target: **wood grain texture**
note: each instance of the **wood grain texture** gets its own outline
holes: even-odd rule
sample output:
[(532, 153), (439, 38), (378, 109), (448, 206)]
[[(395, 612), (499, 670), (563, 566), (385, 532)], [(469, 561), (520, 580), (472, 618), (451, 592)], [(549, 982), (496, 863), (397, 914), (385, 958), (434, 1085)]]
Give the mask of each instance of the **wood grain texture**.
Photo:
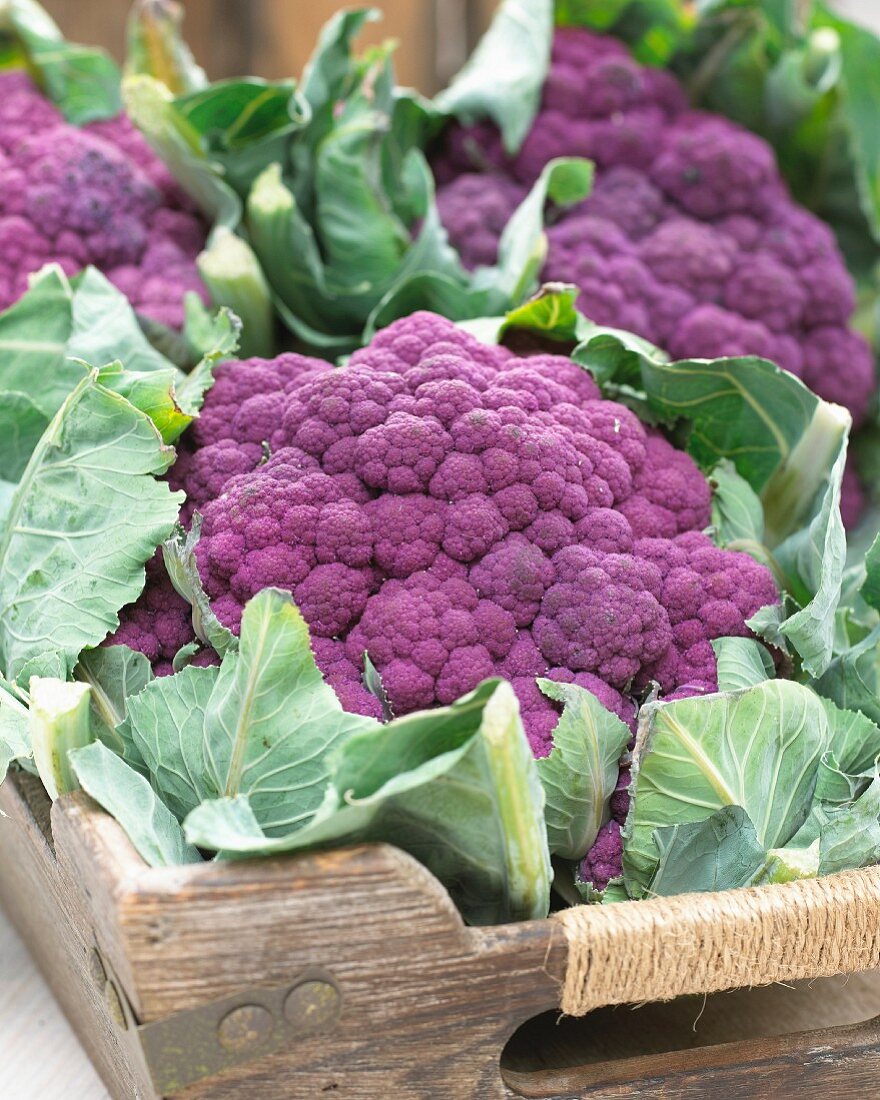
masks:
[[(338, 0), (182, 0), (185, 13), (184, 33), (197, 58), (213, 80), (253, 73), (271, 79), (298, 77), (314, 46), (321, 27), (342, 5)], [(368, 28), (358, 42), (365, 47), (393, 38), (401, 43), (396, 53), (396, 68), (400, 81), (430, 94), (463, 63), (474, 41), (473, 30), (481, 22), (472, 15), (473, 0), (384, 0), (379, 6), (384, 19)], [(44, 0), (44, 5), (69, 39), (103, 47), (118, 59), (123, 57), (129, 0)]]
[[(64, 35), (69, 40), (89, 45), (99, 45), (120, 59), (124, 49), (126, 24), (130, 7), (126, 0), (40, 0), (41, 4), (56, 22)], [(204, 2), (197, 0), (197, 4)]]
[(521, 1027), (506, 1048), (502, 1061), (503, 1068), (514, 1071), (559, 1070), (605, 1062), (754, 1039), (761, 1039), (795, 1032), (853, 1025), (880, 1015), (880, 970), (857, 975), (844, 975), (780, 985), (735, 990), (703, 996), (684, 996), (668, 1002), (606, 1007), (579, 1018), (563, 1017), (554, 1011), (535, 1018)]
[[(307, 4), (281, 0), (250, 0), (248, 16), (252, 37), (251, 68), (262, 76), (274, 79), (299, 75), (312, 52), (320, 29), (341, 6), (337, 0), (310, 0)], [(419, 86), (425, 93), (437, 90), (435, 69), (436, 43), (434, 32), (434, 0), (385, 0), (379, 6), (383, 16), (381, 20), (368, 25), (358, 39), (358, 48), (365, 48), (392, 39), (399, 43), (395, 56), (395, 68), (401, 84)]]
[[(388, 846), (353, 848), (307, 857), (153, 870), (144, 867), (117, 825), (81, 794), (62, 799), (51, 808), (54, 853), (33, 821), (35, 813), (21, 793), (28, 783), (17, 778), (0, 788), (0, 805), (17, 827), (0, 831), (3, 898), (17, 924), (26, 924), (28, 909), (40, 908), (45, 919), (33, 928), (30, 943), (73, 1021), (91, 1041), (91, 1051), (114, 1096), (154, 1098), (128, 1033), (114, 1033), (103, 1003), (91, 1004), (87, 967), (89, 942), (95, 942), (141, 1025), (257, 985), (280, 985), (315, 967), (331, 973), (342, 994), (342, 1010), (335, 1029), (268, 1056), (250, 1061), (174, 1093), (185, 1099), (312, 1096), (328, 1090), (350, 1097), (501, 1097), (500, 1053), (518, 1024), (557, 1003), (567, 949), (560, 931), (547, 921), (483, 930), (466, 928), (444, 890), (411, 858)], [(25, 882), (25, 868), (37, 857), (41, 874)], [(65, 935), (54, 935), (64, 913)], [(20, 869), (7, 877), (8, 863)]]
[[(289, 988), (315, 969), (329, 975), (342, 995), (341, 1011), (334, 1027), (249, 1059), (163, 1094), (185, 1100), (284, 1100), (330, 1094), (355, 1100), (427, 1098), (495, 1100), (505, 1097), (767, 1096), (768, 1082), (793, 1081), (808, 1096), (846, 1078), (859, 1085), (880, 1069), (880, 1032), (874, 1023), (729, 1044), (620, 1058), (610, 1051), (547, 1061), (508, 1049), (503, 1079), (499, 1064), (503, 1047), (519, 1025), (558, 1004), (568, 950), (557, 922), (539, 921), (490, 929), (467, 929), (440, 884), (408, 856), (382, 844), (290, 858), (149, 870), (116, 824), (82, 794), (61, 798), (51, 809), (51, 839), (47, 829), (47, 800), (37, 782), (17, 775), (0, 787), (0, 897), (25, 938), (116, 1100), (157, 1100), (138, 1031), (181, 1012), (181, 1049), (187, 1050), (186, 1016), (230, 995), (259, 1001), (262, 988)], [(95, 974), (94, 946), (121, 1000), (128, 1027), (115, 1023), (104, 976)], [(880, 1005), (865, 1001), (866, 1015), (877, 1015)]]
[(94, 981), (89, 967), (94, 944), (87, 898), (59, 873), (47, 828), (47, 798), (38, 780), (22, 774), (0, 786), (0, 808), (4, 815), (0, 823), (0, 901), (21, 935), (111, 1094), (120, 1100), (154, 1100), (152, 1090), (134, 1052), (114, 1024), (106, 1003), (104, 983)]
[(701, 1048), (569, 1069), (528, 1074), (508, 1072), (505, 1076), (515, 1095), (538, 1100), (558, 1100), (562, 1097), (592, 1098), (606, 1100), (621, 1098), (725, 1098), (808, 1097), (823, 1098), (841, 1096), (871, 1100), (878, 1095), (877, 1081), (880, 1070), (880, 1018), (859, 1024)]

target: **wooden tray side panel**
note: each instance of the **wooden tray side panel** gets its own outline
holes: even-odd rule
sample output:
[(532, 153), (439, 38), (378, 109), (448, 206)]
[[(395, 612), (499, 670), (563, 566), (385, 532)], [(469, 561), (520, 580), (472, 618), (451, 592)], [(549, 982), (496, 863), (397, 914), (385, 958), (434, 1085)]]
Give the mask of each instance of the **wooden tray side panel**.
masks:
[[(314, 970), (326, 974), (339, 992), (341, 1009), (332, 1025), (270, 1053), (257, 1049), (218, 1073), (207, 1050), (204, 1078), (164, 1087), (163, 1095), (198, 1100), (277, 1100), (328, 1093), (360, 1100), (375, 1097), (505, 1097), (499, 1066), (503, 1045), (521, 1022), (557, 1004), (567, 949), (561, 930), (545, 921), (486, 930), (466, 928), (444, 890), (413, 859), (388, 846), (363, 847), (308, 857), (152, 870), (143, 866), (117, 826), (82, 795), (62, 799), (51, 808), (54, 855), (43, 837), (40, 876), (31, 874), (38, 838), (26, 827), (30, 810), (20, 801), (15, 780), (2, 793), (4, 807), (23, 821), (14, 839), (0, 828), (0, 852), (19, 869), (0, 876), (12, 918), (25, 932), (28, 909), (44, 909), (46, 918), (28, 944), (53, 981), (53, 987), (115, 1097), (154, 1099), (135, 1041), (179, 1018), (182, 1050), (186, 1050), (188, 1021), (229, 995), (257, 1001), (263, 989), (293, 986)], [(131, 1026), (121, 1033), (99, 996), (90, 993), (89, 954), (93, 941), (119, 987)], [(66, 905), (65, 930), (59, 941), (56, 926)]]
[(584, 1100), (661, 1100), (717, 1100), (722, 1097), (761, 1100), (768, 1098), (814, 1098), (845, 1097), (870, 1100), (877, 1096), (880, 1070), (880, 1019), (858, 1024), (705, 1047), (563, 1070), (532, 1073), (504, 1073), (513, 1095), (530, 1100), (558, 1100), (562, 1097)]
[(67, 890), (58, 870), (47, 833), (48, 819), (38, 820), (47, 801), (40, 782), (29, 776), (21, 776), (0, 786), (0, 851), (0, 903), (10, 916), (86, 1050), (113, 1096), (133, 1100), (153, 1100), (155, 1095), (143, 1065), (139, 1065), (125, 1034), (113, 1021), (106, 986), (95, 966), (89, 920), (77, 895)]

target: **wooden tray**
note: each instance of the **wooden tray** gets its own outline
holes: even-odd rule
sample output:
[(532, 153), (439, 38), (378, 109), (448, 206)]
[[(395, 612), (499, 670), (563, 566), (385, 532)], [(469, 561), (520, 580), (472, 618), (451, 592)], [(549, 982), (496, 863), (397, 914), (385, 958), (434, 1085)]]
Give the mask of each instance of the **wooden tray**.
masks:
[[(355, 1098), (640, 1097), (835, 1095), (875, 1097), (880, 1069), (880, 1020), (841, 1026), (683, 1050), (668, 1021), (696, 1016), (693, 1002), (643, 1010), (636, 1036), (614, 1048), (607, 1014), (555, 1027), (555, 1016), (519, 1026), (557, 1007), (569, 949), (557, 923), (548, 920), (488, 929), (467, 929), (438, 882), (410, 858), (390, 846), (359, 847), (305, 857), (156, 869), (145, 867), (118, 826), (82, 795), (68, 796), (51, 807), (38, 781), (16, 774), (0, 790), (0, 897), (113, 1095), (120, 1100), (337, 1097)], [(872, 1017), (880, 1008), (880, 993), (863, 1004)]]

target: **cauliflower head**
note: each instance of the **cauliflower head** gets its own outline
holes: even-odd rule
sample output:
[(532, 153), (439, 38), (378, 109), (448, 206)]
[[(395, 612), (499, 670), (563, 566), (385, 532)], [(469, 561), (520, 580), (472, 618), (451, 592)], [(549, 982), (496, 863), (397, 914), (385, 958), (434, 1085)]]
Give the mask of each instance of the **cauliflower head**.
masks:
[(848, 407), (857, 425), (864, 419), (875, 387), (874, 365), (868, 342), (847, 327), (855, 308), (855, 289), (829, 227), (793, 202), (778, 171), (773, 151), (764, 141), (724, 118), (690, 110), (681, 87), (669, 73), (641, 67), (619, 41), (576, 28), (559, 28), (556, 33), (540, 110), (518, 155), (506, 156), (497, 131), (488, 123), (450, 127), (434, 159), (440, 212), (452, 241), (470, 268), (495, 260), (500, 226), (515, 208), (517, 198), (552, 158), (566, 155), (592, 158), (597, 168), (595, 188), (586, 202), (557, 214), (549, 231), (544, 280), (575, 283), (580, 289), (579, 307), (595, 322), (636, 332), (680, 359), (752, 354), (769, 358), (802, 379), (817, 395)]
[[(196, 555), (201, 581), (220, 621), (237, 633), (246, 601), (268, 585), (290, 590), (309, 625), (316, 661), (346, 709), (382, 719), (385, 704), (365, 687), (365, 655), (380, 674), (387, 701), (395, 715), (450, 703), (491, 675), (507, 678), (518, 696), (526, 735), (537, 757), (550, 753), (560, 709), (539, 689), (538, 677), (581, 685), (633, 728), (637, 700), (653, 684), (676, 698), (717, 689), (713, 638), (748, 635), (747, 618), (779, 596), (770, 572), (744, 553), (718, 549), (702, 531), (710, 519), (710, 486), (691, 459), (622, 405), (602, 398), (590, 375), (567, 358), (541, 353), (521, 358), (504, 348), (486, 346), (436, 314), (417, 313), (388, 327), (340, 368), (296, 354), (223, 363), (170, 477), (187, 495), (184, 520), (197, 508), (203, 517)], [(158, 674), (168, 673), (176, 650), (194, 639), (189, 609), (153, 561), (143, 596), (127, 610), (113, 639), (146, 653)], [(627, 814), (629, 773), (625, 756), (611, 806), (611, 816), (581, 868), (599, 887), (620, 873), (620, 826)], [(198, 663), (215, 661), (211, 650), (201, 651)]]
[(175, 329), (183, 326), (184, 293), (194, 290), (207, 304), (207, 293), (196, 268), (196, 257), (205, 245), (206, 227), (167, 171), (124, 115), (78, 128), (68, 123), (23, 71), (0, 72), (0, 310), (7, 308), (27, 289), (28, 276), (48, 262), (56, 262), (71, 276), (89, 264), (97, 267), (128, 297), (137, 312)]
[[(537, 687), (537, 677), (583, 685), (626, 722), (633, 718), (634, 698), (656, 681), (664, 692), (702, 693), (717, 687), (712, 638), (747, 634), (746, 618), (779, 596), (769, 571), (744, 554), (718, 549), (702, 531), (710, 519), (710, 489), (692, 460), (622, 405), (602, 398), (590, 375), (567, 358), (542, 353), (521, 359), (505, 348), (486, 346), (436, 314), (420, 313), (392, 324), (341, 368), (295, 354), (223, 364), (171, 476), (203, 518), (196, 554), (200, 577), (220, 621), (237, 632), (245, 602), (268, 585), (290, 590), (311, 629), (317, 661), (348, 707), (377, 714), (378, 702), (363, 686), (365, 653), (379, 672), (394, 714), (450, 703), (491, 675), (507, 677), (519, 696), (526, 731), (537, 756), (549, 753), (559, 710)], [(192, 635), (184, 604), (153, 571), (145, 593), (125, 615), (115, 638), (147, 653), (160, 672)]]

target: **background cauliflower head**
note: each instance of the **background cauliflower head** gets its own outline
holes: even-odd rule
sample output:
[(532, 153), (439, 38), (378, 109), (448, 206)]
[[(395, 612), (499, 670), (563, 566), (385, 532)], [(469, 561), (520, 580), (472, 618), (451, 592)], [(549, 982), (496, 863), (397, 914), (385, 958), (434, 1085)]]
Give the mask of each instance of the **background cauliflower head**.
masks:
[(185, 196), (124, 114), (79, 128), (68, 123), (22, 71), (0, 73), (0, 310), (7, 308), (26, 290), (28, 276), (48, 262), (57, 262), (71, 276), (89, 264), (97, 267), (128, 297), (135, 309), (147, 317), (174, 328), (182, 327), (184, 293), (195, 290), (207, 303), (207, 294), (196, 268), (196, 257), (205, 244), (206, 228)]
[[(558, 213), (548, 233), (549, 248), (543, 279), (574, 283), (580, 288), (579, 307), (595, 322), (636, 332), (680, 359), (752, 354), (769, 358), (802, 379), (817, 395), (848, 407), (857, 426), (865, 417), (875, 386), (874, 364), (868, 342), (847, 327), (855, 308), (855, 289), (829, 227), (792, 201), (767, 143), (726, 119), (690, 109), (680, 86), (669, 73), (640, 66), (619, 41), (576, 28), (557, 29), (540, 110), (518, 155), (508, 158), (491, 123), (450, 127), (435, 158), (439, 208), (452, 241), (470, 268), (495, 260), (490, 238), (552, 157), (583, 156), (594, 160), (598, 172), (592, 195), (581, 205)], [(850, 518), (859, 510), (858, 498), (847, 496)], [(851, 495), (858, 489), (851, 478), (846, 486)]]

